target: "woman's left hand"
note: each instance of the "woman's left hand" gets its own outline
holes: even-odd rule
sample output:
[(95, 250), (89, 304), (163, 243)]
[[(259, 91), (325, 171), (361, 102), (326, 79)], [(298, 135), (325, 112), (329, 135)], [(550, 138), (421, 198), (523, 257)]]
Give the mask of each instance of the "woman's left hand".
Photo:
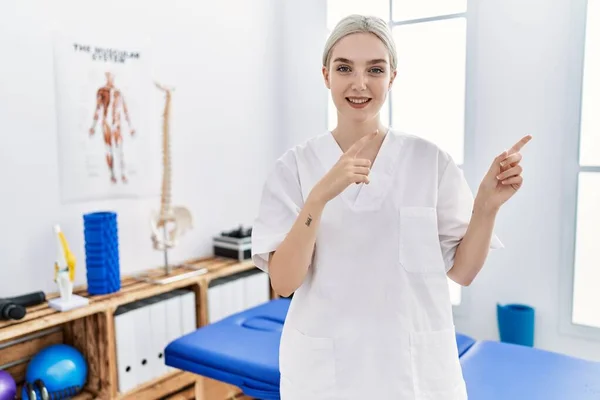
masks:
[(476, 205), (480, 205), (488, 209), (497, 210), (517, 192), (522, 186), (523, 182), (521, 161), (522, 157), (520, 150), (531, 140), (532, 136), (527, 135), (520, 140), (512, 147), (495, 158), (488, 172), (483, 179), (480, 185), (476, 200)]

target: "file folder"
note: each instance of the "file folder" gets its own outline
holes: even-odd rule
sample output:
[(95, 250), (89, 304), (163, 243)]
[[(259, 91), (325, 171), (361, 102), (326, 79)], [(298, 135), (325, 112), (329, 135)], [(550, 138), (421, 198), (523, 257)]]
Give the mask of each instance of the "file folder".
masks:
[(213, 323), (239, 312), (266, 302), (270, 301), (270, 286), (268, 274), (257, 268), (239, 273), (230, 276), (214, 279), (209, 283), (207, 300), (208, 322)]
[(270, 284), (268, 274), (261, 271), (254, 272), (247, 276), (244, 280), (245, 310), (267, 302), (270, 300)]
[(147, 301), (134, 302), (133, 308), (126, 314), (130, 314), (134, 327), (132, 332), (135, 339), (135, 355), (136, 367), (134, 371), (135, 386), (143, 384), (151, 380), (155, 362), (155, 357), (153, 357), (153, 353), (151, 337), (151, 333), (150, 308)]
[(220, 314), (220, 285), (218, 285), (218, 280), (214, 280), (209, 284), (208, 291), (207, 300), (208, 304), (206, 306), (208, 314), (208, 322), (212, 323), (216, 322), (221, 319)]
[(149, 332), (151, 343), (149, 357), (153, 359), (151, 367), (151, 380), (161, 376), (169, 372), (165, 363), (164, 350), (169, 343), (167, 335), (167, 314), (166, 301), (168, 297), (164, 295), (160, 295), (149, 300), (149, 306), (150, 328)]
[(232, 315), (242, 311), (245, 309), (245, 275), (235, 279), (235, 278), (230, 281), (231, 295), (230, 302), (231, 300), (230, 309), (230, 315)]
[(222, 285), (220, 296), (222, 318), (227, 318), (235, 313), (235, 305), (234, 301), (235, 293), (235, 277), (227, 277)]
[(166, 365), (164, 352), (167, 345), (180, 337), (197, 329), (197, 319), (196, 296), (194, 291), (182, 289), (140, 300), (118, 307), (115, 313), (115, 329), (119, 393), (125, 393), (175, 369)]
[(133, 334), (134, 328), (134, 322), (129, 311), (131, 305), (125, 305), (117, 308), (114, 315), (116, 347), (118, 388), (120, 393), (124, 393), (136, 387), (136, 379), (135, 375), (137, 370), (136, 357), (136, 351), (135, 338)]
[(181, 317), (182, 335), (190, 333), (197, 329), (197, 315), (196, 300), (195, 291), (187, 290), (182, 292), (179, 294), (181, 310)]
[(225, 278), (218, 278), (209, 282), (208, 291), (208, 317), (209, 323), (213, 323), (218, 321), (225, 317), (226, 310), (226, 306), (224, 303), (226, 299), (226, 294), (223, 294), (224, 289), (224, 285), (228, 280)]
[[(183, 332), (182, 327), (182, 322), (180, 304), (181, 303), (177, 293), (173, 291), (165, 295), (164, 304), (165, 302), (166, 322), (166, 331), (167, 343), (168, 343), (181, 337)], [(176, 370), (172, 367), (167, 367), (167, 371), (170, 372)]]

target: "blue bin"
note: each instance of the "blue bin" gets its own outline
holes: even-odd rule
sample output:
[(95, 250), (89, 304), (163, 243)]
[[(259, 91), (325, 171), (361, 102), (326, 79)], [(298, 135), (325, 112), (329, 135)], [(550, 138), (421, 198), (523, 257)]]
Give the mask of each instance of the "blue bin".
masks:
[(509, 304), (503, 305), (497, 304), (497, 317), (500, 340), (502, 342), (515, 344), (532, 347), (534, 346), (535, 320), (535, 312), (534, 308), (523, 304)]

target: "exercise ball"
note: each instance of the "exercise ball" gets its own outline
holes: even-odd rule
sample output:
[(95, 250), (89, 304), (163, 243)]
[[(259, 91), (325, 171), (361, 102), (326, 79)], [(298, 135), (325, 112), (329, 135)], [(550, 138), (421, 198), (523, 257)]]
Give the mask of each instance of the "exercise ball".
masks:
[(14, 380), (10, 374), (4, 370), (0, 370), (0, 400), (13, 400), (16, 398), (17, 390), (17, 386)]
[[(71, 391), (78, 391), (82, 389), (87, 379), (88, 367), (83, 355), (75, 348), (71, 346), (63, 344), (57, 344), (48, 346), (36, 354), (28, 364), (25, 379), (28, 382), (33, 384), (37, 379), (41, 379), (50, 393), (58, 393), (65, 392), (68, 388)], [(26, 395), (22, 397), (26, 400)]]

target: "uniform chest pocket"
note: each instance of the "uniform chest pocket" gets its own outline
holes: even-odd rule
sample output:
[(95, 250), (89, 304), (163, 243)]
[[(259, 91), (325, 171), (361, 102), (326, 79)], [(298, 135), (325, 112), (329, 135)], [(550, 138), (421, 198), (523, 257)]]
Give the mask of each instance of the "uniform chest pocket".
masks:
[(401, 207), (399, 211), (399, 261), (402, 266), (407, 272), (416, 273), (444, 272), (444, 267), (439, 240), (437, 224), (437, 213), (435, 208), (431, 207)]

